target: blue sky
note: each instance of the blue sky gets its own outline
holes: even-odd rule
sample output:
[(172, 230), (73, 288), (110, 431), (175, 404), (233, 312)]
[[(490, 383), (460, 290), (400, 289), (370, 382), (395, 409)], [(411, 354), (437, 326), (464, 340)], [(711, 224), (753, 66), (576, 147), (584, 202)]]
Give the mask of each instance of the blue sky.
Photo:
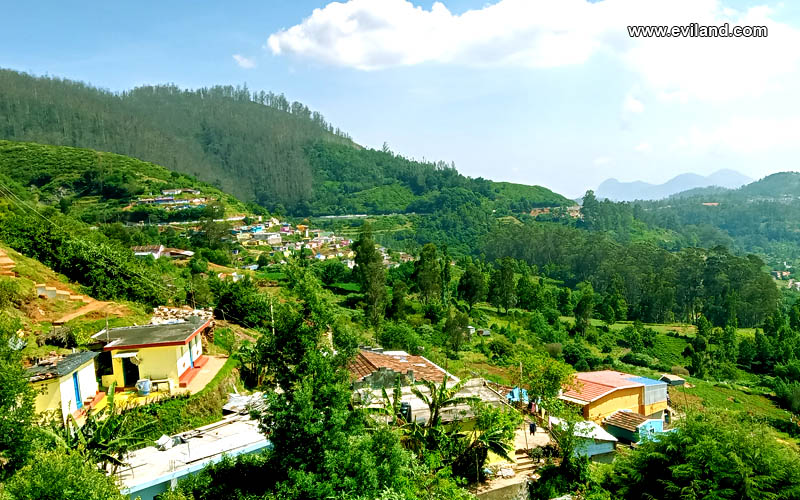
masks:
[[(185, 87), (247, 83), (250, 88), (282, 92), (320, 112), (362, 144), (378, 148), (385, 140), (394, 151), (417, 158), (451, 161), (466, 175), (544, 185), (573, 197), (609, 178), (661, 182), (686, 171), (708, 174), (722, 168), (734, 168), (756, 179), (776, 171), (796, 169), (800, 143), (800, 100), (796, 93), (800, 79), (800, 8), (797, 4), (706, 0), (606, 0), (588, 3), (583, 0), (410, 1), (392, 0), (219, 2), (109, 2), (79, 9), (62, 1), (15, 2), (5, 6), (0, 25), (0, 67), (85, 81), (106, 89), (121, 90), (142, 84), (171, 82)], [(767, 39), (683, 39), (631, 40), (627, 35), (627, 24), (683, 24), (691, 22), (769, 26)]]

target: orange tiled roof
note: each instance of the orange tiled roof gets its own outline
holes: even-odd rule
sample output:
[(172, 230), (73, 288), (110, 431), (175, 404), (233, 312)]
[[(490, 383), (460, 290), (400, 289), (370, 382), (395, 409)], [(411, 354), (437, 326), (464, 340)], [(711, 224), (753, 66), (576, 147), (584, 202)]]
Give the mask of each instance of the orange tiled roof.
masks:
[(381, 368), (389, 369), (404, 374), (412, 369), (415, 380), (425, 380), (440, 383), (444, 380), (446, 372), (422, 356), (380, 353), (361, 349), (349, 367), (353, 380), (358, 381)]
[(634, 387), (641, 387), (645, 384), (630, 379), (636, 376), (611, 370), (603, 370), (605, 371), (588, 372), (584, 372), (576, 374), (576, 387), (572, 388), (563, 392), (563, 396), (588, 403), (619, 389)]
[(605, 419), (604, 423), (608, 425), (612, 425), (635, 433), (639, 427), (649, 419), (645, 416), (638, 413), (627, 411), (617, 411)]

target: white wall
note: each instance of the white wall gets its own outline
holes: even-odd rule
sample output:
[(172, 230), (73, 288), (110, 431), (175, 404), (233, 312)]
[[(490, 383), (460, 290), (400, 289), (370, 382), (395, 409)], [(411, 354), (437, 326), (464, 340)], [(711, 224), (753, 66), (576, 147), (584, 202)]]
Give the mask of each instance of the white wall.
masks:
[[(76, 399), (72, 373), (68, 375), (60, 378), (59, 383), (62, 411), (62, 417), (66, 420), (69, 414), (75, 412), (78, 408)], [(78, 369), (78, 382), (80, 389), (81, 398), (85, 401), (88, 396), (94, 396), (98, 390), (94, 360)]]

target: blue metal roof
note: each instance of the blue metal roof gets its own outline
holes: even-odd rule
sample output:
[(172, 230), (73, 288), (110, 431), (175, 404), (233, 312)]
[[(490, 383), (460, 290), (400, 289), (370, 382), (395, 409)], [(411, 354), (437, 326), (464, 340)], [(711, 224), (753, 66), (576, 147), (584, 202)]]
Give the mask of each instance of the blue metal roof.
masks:
[(630, 376), (628, 380), (648, 386), (667, 385), (665, 382), (644, 377), (638, 376)]

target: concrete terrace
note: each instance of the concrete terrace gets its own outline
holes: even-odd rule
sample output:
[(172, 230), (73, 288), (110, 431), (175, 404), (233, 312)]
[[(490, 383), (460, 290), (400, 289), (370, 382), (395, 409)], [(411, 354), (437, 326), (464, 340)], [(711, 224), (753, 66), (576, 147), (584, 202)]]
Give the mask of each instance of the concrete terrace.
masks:
[(133, 498), (141, 497), (141, 500), (151, 500), (158, 494), (167, 490), (181, 478), (196, 472), (209, 464), (217, 462), (225, 455), (232, 456), (256, 452), (271, 445), (258, 428), (258, 422), (246, 416), (232, 415), (224, 420), (177, 435), (183, 442), (163, 451), (155, 447), (148, 447), (130, 453), (125, 459), (129, 465), (117, 474), (122, 493)]

